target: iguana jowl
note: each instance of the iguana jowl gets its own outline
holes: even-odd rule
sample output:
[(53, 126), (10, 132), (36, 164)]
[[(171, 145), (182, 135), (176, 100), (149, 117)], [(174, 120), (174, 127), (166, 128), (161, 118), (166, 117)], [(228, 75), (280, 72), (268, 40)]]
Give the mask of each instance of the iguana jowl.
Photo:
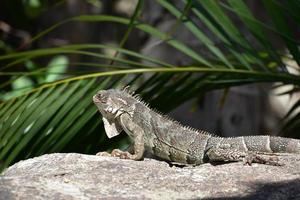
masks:
[(107, 90), (100, 90), (93, 98), (94, 102), (103, 116), (103, 120), (106, 133), (109, 138), (116, 136), (123, 130), (127, 133), (134, 143), (133, 153), (125, 152), (117, 149), (113, 150), (111, 154), (104, 152), (99, 153), (99, 155), (110, 155), (128, 159), (138, 160), (142, 159), (145, 152), (146, 151), (162, 159), (177, 163), (198, 165), (206, 162), (225, 161), (242, 161), (249, 164), (253, 162), (275, 165), (279, 165), (273, 153), (300, 153), (300, 140), (271, 136), (251, 136), (226, 138), (215, 136), (207, 132), (195, 129), (182, 125), (178, 122), (167, 117), (153, 110), (136, 95), (126, 89), (122, 90), (112, 89)]

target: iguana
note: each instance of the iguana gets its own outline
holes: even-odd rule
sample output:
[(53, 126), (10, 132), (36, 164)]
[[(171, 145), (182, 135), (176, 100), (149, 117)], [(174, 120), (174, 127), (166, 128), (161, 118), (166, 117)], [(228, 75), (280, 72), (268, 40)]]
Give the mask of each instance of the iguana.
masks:
[(121, 90), (117, 89), (110, 89), (108, 90), (100, 90), (97, 94), (93, 96), (93, 100), (103, 117), (104, 126), (106, 133), (109, 138), (116, 136), (124, 130), (133, 141), (133, 152), (131, 153), (117, 149), (113, 150), (111, 154), (105, 152), (101, 152), (96, 155), (107, 155), (119, 157), (125, 159), (139, 160), (143, 158), (144, 153), (147, 152), (164, 160), (176, 163), (197, 165), (209, 162), (243, 161), (250, 166), (252, 162), (274, 165), (281, 165), (278, 161), (277, 157), (275, 153), (300, 153), (300, 140), (281, 137), (269, 136), (258, 136), (232, 137), (228, 138), (215, 136), (205, 131), (199, 130), (183, 125), (176, 121), (152, 109), (138, 96), (126, 89)]

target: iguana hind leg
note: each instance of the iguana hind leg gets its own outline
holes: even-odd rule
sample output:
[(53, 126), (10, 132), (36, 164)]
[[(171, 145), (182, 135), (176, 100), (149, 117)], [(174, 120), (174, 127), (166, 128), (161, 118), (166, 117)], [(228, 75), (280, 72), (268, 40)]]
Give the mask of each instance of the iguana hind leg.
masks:
[(284, 164), (279, 163), (277, 157), (270, 153), (253, 152), (247, 151), (240, 151), (236, 149), (229, 149), (213, 148), (209, 148), (206, 152), (206, 156), (208, 157), (209, 161), (209, 162), (222, 161), (227, 161), (231, 162), (238, 161), (243, 161), (244, 164), (251, 165), (252, 163), (256, 163), (280, 166)]

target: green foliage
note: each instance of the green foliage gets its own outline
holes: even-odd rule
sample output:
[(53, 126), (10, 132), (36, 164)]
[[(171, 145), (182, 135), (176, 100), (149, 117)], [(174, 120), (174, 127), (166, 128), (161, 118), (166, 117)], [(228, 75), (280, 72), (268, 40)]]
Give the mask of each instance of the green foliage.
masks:
[[(150, 25), (139, 21), (139, 17), (142, 12), (143, 1), (139, 0), (134, 13), (130, 19), (116, 16), (100, 15), (83, 15), (64, 20), (39, 33), (31, 42), (42, 39), (45, 34), (69, 22), (104, 22), (124, 25), (128, 27), (118, 47), (99, 44), (76, 44), (50, 48), (11, 53), (0, 56), (0, 62), (5, 62), (0, 71), (0, 76), (9, 77), (8, 81), (0, 84), (2, 102), (0, 106), (0, 158), (3, 168), (21, 159), (52, 152), (67, 152), (71, 151), (93, 153), (110, 148), (114, 145), (120, 145), (121, 137), (110, 143), (105, 136), (100, 116), (92, 102), (92, 97), (97, 90), (123, 86), (129, 84), (153, 106), (163, 111), (167, 112), (189, 99), (196, 97), (200, 93), (215, 89), (221, 89), (244, 84), (263, 82), (280, 83), (284, 85), (291, 84), (298, 89), (300, 85), (300, 75), (290, 73), (284, 58), (288, 56), (290, 60), (300, 64), (299, 43), (296, 39), (295, 33), (300, 27), (292, 28), (289, 24), (299, 24), (300, 15), (295, 8), (300, 8), (298, 1), (286, 1), (264, 0), (261, 8), (266, 12), (270, 23), (258, 19), (253, 12), (244, 2), (235, 0), (219, 1), (204, 0), (198, 1), (182, 1), (184, 5), (182, 9), (177, 8), (171, 1), (157, 0), (158, 3), (177, 19), (176, 28), (180, 22), (203, 47), (208, 52), (209, 56), (202, 55), (184, 43), (175, 38), (173, 29), (165, 33)], [(123, 48), (133, 29), (137, 29), (169, 45), (193, 60), (191, 66), (174, 66), (166, 61), (160, 60)], [(38, 58), (56, 56), (66, 56), (70, 54), (78, 54), (105, 60), (107, 64), (102, 64), (89, 62), (68, 64), (80, 67), (90, 66), (99, 67), (99, 71), (72, 71), (67, 68), (68, 62), (65, 57), (56, 57), (45, 67), (35, 67)], [(287, 123), (283, 130), (288, 134), (300, 129), (300, 113), (295, 113), (300, 104), (299, 100), (286, 117)], [(14, 90), (7, 92), (2, 88), (16, 84), (20, 81), (35, 80), (27, 85), (27, 89), (17, 93), (18, 97), (6, 100)], [(276, 49), (267, 34), (271, 34), (279, 40), (283, 41), (286, 50)], [(251, 35), (251, 41), (239, 28), (232, 19), (233, 15), (242, 22), (247, 34)], [(27, 72), (13, 72), (14, 67), (21, 64), (33, 67)], [(113, 55), (108, 55), (102, 52), (95, 53), (95, 49), (109, 49), (118, 52)], [(199, 26), (200, 21), (210, 33)], [(292, 93), (298, 90), (292, 90), (287, 93)]]

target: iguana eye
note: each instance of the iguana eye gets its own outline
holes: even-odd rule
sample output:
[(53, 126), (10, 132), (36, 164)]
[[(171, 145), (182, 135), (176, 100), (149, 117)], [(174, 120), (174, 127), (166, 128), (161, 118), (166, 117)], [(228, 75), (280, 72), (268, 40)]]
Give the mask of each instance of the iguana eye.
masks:
[(107, 103), (107, 96), (103, 94), (99, 93), (98, 95), (97, 93), (97, 99), (102, 103)]

